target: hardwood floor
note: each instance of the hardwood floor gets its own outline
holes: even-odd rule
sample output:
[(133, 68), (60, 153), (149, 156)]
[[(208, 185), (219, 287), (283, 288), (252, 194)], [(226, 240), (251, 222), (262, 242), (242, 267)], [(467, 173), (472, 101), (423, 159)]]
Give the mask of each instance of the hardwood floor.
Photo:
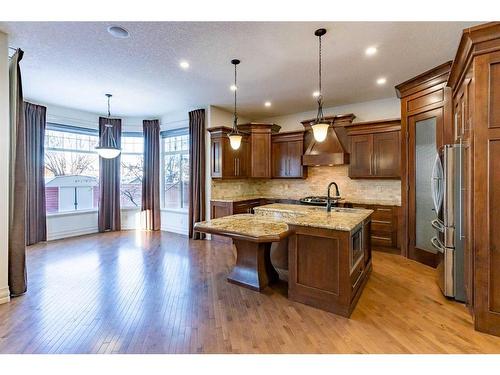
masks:
[(291, 301), (286, 298), (286, 283), (279, 284), (259, 294), (226, 282), (226, 277), (235, 260), (231, 245), (210, 241), (190, 241), (185, 237), (165, 232), (155, 233), (129, 231), (86, 236), (36, 245), (28, 249), (29, 292), (0, 307), (0, 353), (500, 353), (500, 338), (473, 331), (471, 318), (462, 304), (445, 300), (434, 281), (434, 270), (396, 255), (374, 252), (373, 272), (352, 316), (348, 319)]

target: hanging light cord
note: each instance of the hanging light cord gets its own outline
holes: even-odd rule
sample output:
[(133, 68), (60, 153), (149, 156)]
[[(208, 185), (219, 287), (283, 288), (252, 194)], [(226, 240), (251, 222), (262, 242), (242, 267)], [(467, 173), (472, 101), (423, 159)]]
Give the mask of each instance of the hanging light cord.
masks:
[(108, 100), (107, 104), (108, 110), (108, 120), (110, 120), (110, 96), (108, 96)]
[(318, 110), (317, 114), (316, 123), (318, 123), (323, 122), (323, 118), (322, 101), (322, 38), (321, 34), (319, 37), (319, 85), (318, 106)]
[(237, 66), (235, 63), (234, 68), (234, 84), (235, 88), (234, 93), (234, 109), (233, 128), (236, 133), (237, 131), (237, 119), (238, 121), (237, 112)]
[(110, 105), (110, 101), (111, 95), (107, 95), (108, 103), (107, 102), (108, 112), (108, 123), (103, 126), (105, 126), (104, 133), (107, 133), (105, 134), (104, 134), (107, 141), (107, 145), (109, 148), (109, 146), (113, 148), (118, 148), (115, 140), (113, 134), (113, 130), (112, 132), (113, 125), (111, 124)]

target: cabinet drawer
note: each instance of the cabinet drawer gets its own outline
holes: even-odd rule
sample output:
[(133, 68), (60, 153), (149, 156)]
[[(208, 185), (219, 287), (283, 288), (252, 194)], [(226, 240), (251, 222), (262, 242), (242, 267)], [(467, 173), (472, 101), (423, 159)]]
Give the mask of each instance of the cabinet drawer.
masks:
[(356, 267), (352, 270), (350, 277), (351, 283), (353, 290), (357, 288), (359, 285), (363, 274), (364, 268), (364, 262), (360, 260)]
[(378, 220), (372, 219), (371, 223), (371, 227), (372, 233), (379, 232), (385, 233), (389, 233), (389, 234), (393, 232), (393, 223), (392, 221), (382, 220)]
[(387, 236), (383, 234), (372, 234), (371, 237), (371, 242), (372, 246), (373, 246), (394, 247), (393, 243), (392, 238), (391, 236)]
[(375, 211), (372, 215), (372, 220), (383, 221), (392, 223), (393, 221), (393, 209), (390, 207), (378, 207), (376, 206), (371, 208)]

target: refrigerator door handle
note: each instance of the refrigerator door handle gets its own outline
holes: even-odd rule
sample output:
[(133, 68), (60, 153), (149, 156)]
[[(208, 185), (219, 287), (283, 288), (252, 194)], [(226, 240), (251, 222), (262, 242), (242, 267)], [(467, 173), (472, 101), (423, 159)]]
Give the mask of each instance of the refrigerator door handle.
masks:
[(431, 239), (431, 243), (439, 252), (444, 253), (444, 248), (442, 244), (440, 242), (436, 237), (434, 237)]
[(443, 171), (441, 161), (439, 154), (437, 153), (432, 172), (431, 187), (431, 192), (434, 206), (434, 210), (438, 216), (442, 204), (443, 196), (443, 189), (442, 185), (443, 177)]
[(435, 219), (431, 221), (431, 223), (432, 227), (439, 231), (439, 232), (444, 233), (445, 228), (443, 224), (441, 223), (439, 219)]

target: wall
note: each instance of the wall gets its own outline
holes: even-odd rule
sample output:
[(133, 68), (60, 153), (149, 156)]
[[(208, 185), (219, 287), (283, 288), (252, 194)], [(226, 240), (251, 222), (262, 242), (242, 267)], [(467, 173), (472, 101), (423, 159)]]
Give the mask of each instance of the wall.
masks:
[[(397, 97), (384, 99), (326, 108), (323, 109), (325, 116), (353, 113), (356, 117), (354, 123), (367, 121), (400, 118), (401, 114), (400, 109), (400, 102)], [(280, 132), (298, 130), (303, 130), (303, 125), (299, 122), (316, 117), (316, 110), (311, 111), (296, 113), (288, 115), (259, 119), (258, 122), (270, 122), (275, 123), (281, 126)]]
[(8, 47), (8, 39), (6, 34), (0, 32), (0, 127), (2, 135), (0, 138), (0, 173), (3, 177), (0, 181), (0, 304), (10, 301), (10, 295), (8, 285), (8, 232), (9, 210), (8, 201), (9, 203), (9, 179), (5, 177), (9, 175), (9, 98)]
[[(296, 199), (311, 195), (326, 195), (326, 187), (331, 180), (337, 182), (342, 196), (349, 199), (389, 200), (395, 203), (400, 203), (401, 197), (401, 180), (361, 180), (348, 178), (348, 166), (336, 166), (326, 167), (308, 167), (308, 179), (284, 180), (277, 179), (265, 180), (246, 180), (226, 181), (212, 180), (210, 184), (211, 198), (225, 198), (246, 195), (258, 195), (272, 197), (279, 197)], [(397, 98), (386, 99), (329, 108), (324, 109), (325, 115), (353, 113), (357, 116), (354, 122), (360, 122), (396, 118), (400, 118), (400, 104)], [(304, 129), (300, 121), (317, 116), (315, 111), (310, 111), (281, 116), (261, 119), (257, 121), (275, 123), (281, 126), (281, 132)]]

